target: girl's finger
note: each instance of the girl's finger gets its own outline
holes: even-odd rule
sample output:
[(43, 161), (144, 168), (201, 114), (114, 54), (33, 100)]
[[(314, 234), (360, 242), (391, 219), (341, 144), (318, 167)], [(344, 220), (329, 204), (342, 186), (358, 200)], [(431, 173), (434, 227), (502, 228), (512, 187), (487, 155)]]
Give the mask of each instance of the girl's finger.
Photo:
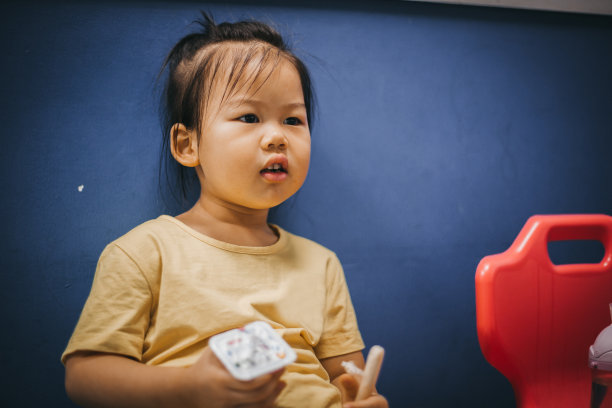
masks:
[(270, 398), (273, 402), (284, 387), (285, 383), (277, 378), (274, 380), (266, 383), (257, 388), (250, 390), (228, 390), (231, 394), (231, 399), (236, 402), (242, 404), (262, 404)]
[(274, 387), (271, 394), (260, 400), (251, 400), (247, 402), (240, 404), (236, 405), (237, 408), (273, 408), (275, 402), (279, 395), (286, 386), (286, 383), (283, 381), (279, 381)]
[(354, 401), (356, 397), (359, 387), (359, 383), (355, 377), (346, 373), (339, 376), (334, 382), (340, 391), (342, 398), (342, 402)]

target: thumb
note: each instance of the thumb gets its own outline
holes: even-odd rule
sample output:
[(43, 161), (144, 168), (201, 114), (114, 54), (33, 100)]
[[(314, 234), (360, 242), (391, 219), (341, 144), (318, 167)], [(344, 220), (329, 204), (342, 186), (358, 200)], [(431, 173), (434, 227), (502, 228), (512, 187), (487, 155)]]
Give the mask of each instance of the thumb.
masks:
[(355, 376), (345, 373), (335, 379), (334, 383), (338, 388), (341, 394), (343, 403), (354, 401), (357, 395), (358, 390), (359, 386), (359, 380)]

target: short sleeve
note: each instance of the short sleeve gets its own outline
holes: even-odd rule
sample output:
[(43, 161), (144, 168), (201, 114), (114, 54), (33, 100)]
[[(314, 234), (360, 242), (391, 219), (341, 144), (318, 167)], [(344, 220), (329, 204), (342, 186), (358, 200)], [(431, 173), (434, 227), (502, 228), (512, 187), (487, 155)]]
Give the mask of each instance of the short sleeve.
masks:
[(98, 262), (91, 290), (76, 327), (61, 358), (63, 364), (68, 355), (77, 351), (92, 351), (124, 355), (141, 361), (145, 333), (149, 325), (152, 303), (151, 289), (140, 268), (125, 251), (112, 242), (103, 251)]
[(353, 305), (350, 296), (342, 267), (338, 259), (334, 254), (328, 262), (326, 281), (326, 286), (327, 292), (325, 314), (324, 329), (319, 342), (315, 348), (315, 353), (319, 359), (327, 358), (362, 350), (364, 345), (359, 329)]

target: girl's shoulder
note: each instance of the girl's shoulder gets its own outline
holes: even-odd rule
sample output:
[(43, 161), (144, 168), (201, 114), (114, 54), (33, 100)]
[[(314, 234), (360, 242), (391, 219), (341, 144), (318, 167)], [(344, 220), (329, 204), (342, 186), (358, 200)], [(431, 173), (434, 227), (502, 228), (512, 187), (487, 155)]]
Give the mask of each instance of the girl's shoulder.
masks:
[(123, 235), (116, 239), (113, 243), (123, 246), (141, 245), (159, 243), (164, 241), (176, 239), (178, 235), (182, 235), (180, 229), (176, 224), (173, 217), (166, 215), (160, 215), (159, 217), (149, 220), (138, 225)]
[(122, 252), (129, 258), (140, 266), (147, 264), (154, 269), (156, 268), (165, 254), (170, 254), (176, 251), (176, 247), (186, 250), (190, 243), (190, 237), (178, 226), (173, 217), (165, 215), (162, 215), (154, 219), (149, 220), (138, 225), (123, 235), (108, 244), (103, 252)]
[[(98, 273), (117, 274), (118, 270), (124, 277), (132, 276), (144, 276), (150, 289), (159, 287), (159, 278), (164, 255), (169, 249), (176, 235), (175, 228), (165, 215), (155, 219), (147, 221), (135, 227), (123, 235), (106, 245), (100, 256), (97, 269)], [(134, 274), (130, 275), (131, 270)]]

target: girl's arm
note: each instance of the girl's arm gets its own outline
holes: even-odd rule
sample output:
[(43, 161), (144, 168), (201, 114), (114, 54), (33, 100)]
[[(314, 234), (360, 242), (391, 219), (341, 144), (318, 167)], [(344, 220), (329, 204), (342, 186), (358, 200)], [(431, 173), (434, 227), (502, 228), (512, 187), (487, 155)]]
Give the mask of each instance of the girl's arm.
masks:
[(245, 382), (234, 379), (207, 347), (198, 361), (191, 367), (180, 368), (149, 366), (119, 355), (99, 353), (76, 353), (67, 359), (65, 384), (68, 395), (78, 405), (85, 407), (226, 407), (238, 404), (249, 404), (254, 407), (263, 407), (272, 406), (273, 402), (285, 385), (280, 379), (282, 371), (262, 376), (250, 381)]
[(365, 364), (364, 358), (362, 353), (359, 351), (347, 354), (324, 359), (320, 360), (323, 366), (329, 374), (332, 384), (339, 388), (342, 396), (343, 406), (347, 408), (388, 408), (388, 403), (384, 397), (376, 392), (366, 399), (359, 401), (354, 401), (359, 387), (359, 382), (354, 376), (347, 374), (341, 364), (344, 361), (352, 361), (358, 367), (363, 369)]

